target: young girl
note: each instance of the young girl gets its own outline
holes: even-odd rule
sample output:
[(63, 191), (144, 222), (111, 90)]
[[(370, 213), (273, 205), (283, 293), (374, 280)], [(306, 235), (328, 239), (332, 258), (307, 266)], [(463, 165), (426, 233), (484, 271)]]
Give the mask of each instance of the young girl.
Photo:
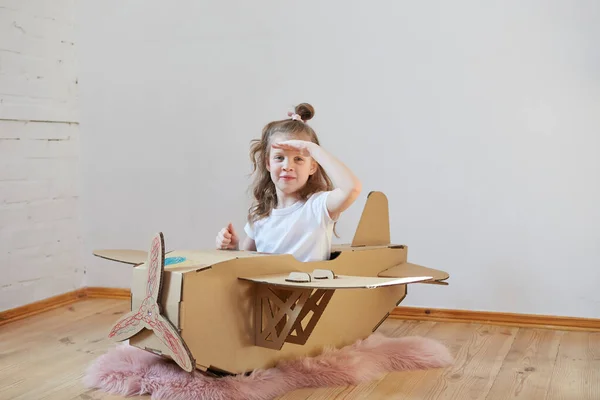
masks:
[[(314, 108), (309, 104), (304, 103), (297, 106), (294, 113), (288, 113), (289, 119), (270, 122), (263, 129), (261, 140), (252, 140), (250, 156), (256, 173), (253, 188), (254, 204), (249, 210), (245, 231), (248, 237), (242, 243), (241, 249), (268, 253), (291, 254), (300, 261), (315, 261), (329, 259), (334, 225), (341, 213), (353, 203), (361, 192), (361, 183), (347, 167), (320, 146), (316, 133), (306, 122), (314, 116)], [(216, 243), (218, 249), (240, 249), (240, 238), (231, 223), (217, 234)]]

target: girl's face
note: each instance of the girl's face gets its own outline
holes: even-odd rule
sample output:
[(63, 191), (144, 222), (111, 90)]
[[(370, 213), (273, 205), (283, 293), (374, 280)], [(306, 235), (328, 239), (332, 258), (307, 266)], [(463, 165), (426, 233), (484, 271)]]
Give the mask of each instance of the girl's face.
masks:
[[(294, 193), (303, 188), (310, 176), (316, 172), (317, 164), (312, 157), (301, 154), (300, 151), (276, 149), (270, 147), (267, 163), (267, 168), (279, 194), (293, 195)], [(282, 141), (291, 139), (281, 134), (276, 134), (271, 139), (271, 143)], [(308, 140), (306, 137), (301, 139)]]

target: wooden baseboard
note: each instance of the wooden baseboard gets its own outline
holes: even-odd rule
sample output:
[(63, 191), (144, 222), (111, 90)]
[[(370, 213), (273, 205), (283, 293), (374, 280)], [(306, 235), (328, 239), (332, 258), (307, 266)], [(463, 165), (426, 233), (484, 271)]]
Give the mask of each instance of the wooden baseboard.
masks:
[(124, 299), (129, 300), (131, 297), (131, 293), (130, 289), (126, 288), (115, 288), (93, 287), (88, 287), (84, 289), (88, 298), (93, 298), (116, 299)]
[[(539, 315), (522, 314), (461, 310), (438, 309), (398, 306), (389, 315), (390, 319), (475, 323), (534, 328), (542, 328), (563, 330), (600, 331), (600, 319)], [(128, 301), (131, 297), (130, 288), (85, 287), (74, 291), (56, 296), (13, 309), (0, 312), (0, 326), (8, 323), (88, 298), (120, 299)]]
[(129, 299), (130, 299), (130, 289), (93, 287), (85, 287), (80, 289), (70, 292), (55, 296), (19, 307), (0, 312), (0, 326), (18, 320), (60, 307), (74, 303), (87, 298)]
[(596, 331), (600, 331), (600, 319), (542, 315), (522, 314), (495, 312), (443, 309), (436, 309), (412, 307), (398, 306), (390, 314), (389, 318), (395, 319), (446, 322), (480, 323), (484, 324), (535, 328), (543, 328), (559, 330)]

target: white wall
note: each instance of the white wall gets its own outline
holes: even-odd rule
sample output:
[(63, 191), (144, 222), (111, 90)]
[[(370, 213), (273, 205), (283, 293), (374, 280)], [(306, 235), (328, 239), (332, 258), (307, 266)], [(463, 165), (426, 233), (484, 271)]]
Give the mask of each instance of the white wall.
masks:
[(368, 190), (383, 190), (390, 199), (393, 242), (408, 244), (410, 261), (450, 272), (450, 286), (411, 286), (405, 305), (593, 317), (600, 317), (600, 178), (600, 79), (599, 27), (600, 3), (545, 1), (507, 2), (343, 2), (178, 2), (176, 6), (153, 0), (123, 3), (112, 0), (81, 3), (79, 13), (81, 116), (86, 285), (129, 287), (130, 267), (91, 257), (93, 248), (147, 248), (153, 232), (163, 230), (168, 248), (212, 248), (216, 232), (230, 220), (241, 230), (247, 207), (248, 144), (268, 121), (283, 117), (290, 106), (307, 100), (317, 108), (314, 123), (324, 145), (356, 171), (364, 183), (364, 195), (340, 222), (341, 242), (350, 241)]
[(0, 280), (0, 310), (9, 309), (80, 288), (84, 269), (82, 265), (79, 214), (79, 190), (78, 179), (79, 133), (77, 110), (77, 82), (74, 29), (74, 2), (62, 0), (49, 3), (41, 0), (30, 1), (0, 0), (0, 265), (2, 273)]

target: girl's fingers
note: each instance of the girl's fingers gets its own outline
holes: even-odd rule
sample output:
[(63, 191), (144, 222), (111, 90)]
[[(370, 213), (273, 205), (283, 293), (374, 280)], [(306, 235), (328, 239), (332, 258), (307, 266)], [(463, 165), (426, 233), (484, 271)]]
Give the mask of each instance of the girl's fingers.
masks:
[(218, 236), (218, 239), (221, 244), (228, 244), (230, 243), (230, 239), (226, 238), (221, 232)]
[(218, 248), (223, 249), (233, 248), (235, 247), (232, 243), (233, 236), (234, 236), (233, 232), (228, 229), (229, 227), (228, 228), (224, 228), (220, 230), (216, 238), (216, 243)]
[(237, 234), (234, 228), (232, 223), (231, 222), (228, 226), (228, 232), (230, 232), (232, 236), (237, 236)]
[(226, 238), (230, 238), (232, 237), (232, 233), (226, 228), (223, 228), (219, 233), (220, 236)]
[(218, 248), (222, 249), (235, 248), (235, 245), (233, 243), (233, 239), (235, 235), (235, 231), (233, 229), (229, 229), (230, 227), (233, 228), (231, 225), (226, 228), (220, 230), (216, 238), (217, 246)]
[(291, 145), (287, 145), (283, 144), (285, 145), (273, 145), (273, 147), (277, 149), (288, 150), (301, 150), (301, 148), (296, 146)]

